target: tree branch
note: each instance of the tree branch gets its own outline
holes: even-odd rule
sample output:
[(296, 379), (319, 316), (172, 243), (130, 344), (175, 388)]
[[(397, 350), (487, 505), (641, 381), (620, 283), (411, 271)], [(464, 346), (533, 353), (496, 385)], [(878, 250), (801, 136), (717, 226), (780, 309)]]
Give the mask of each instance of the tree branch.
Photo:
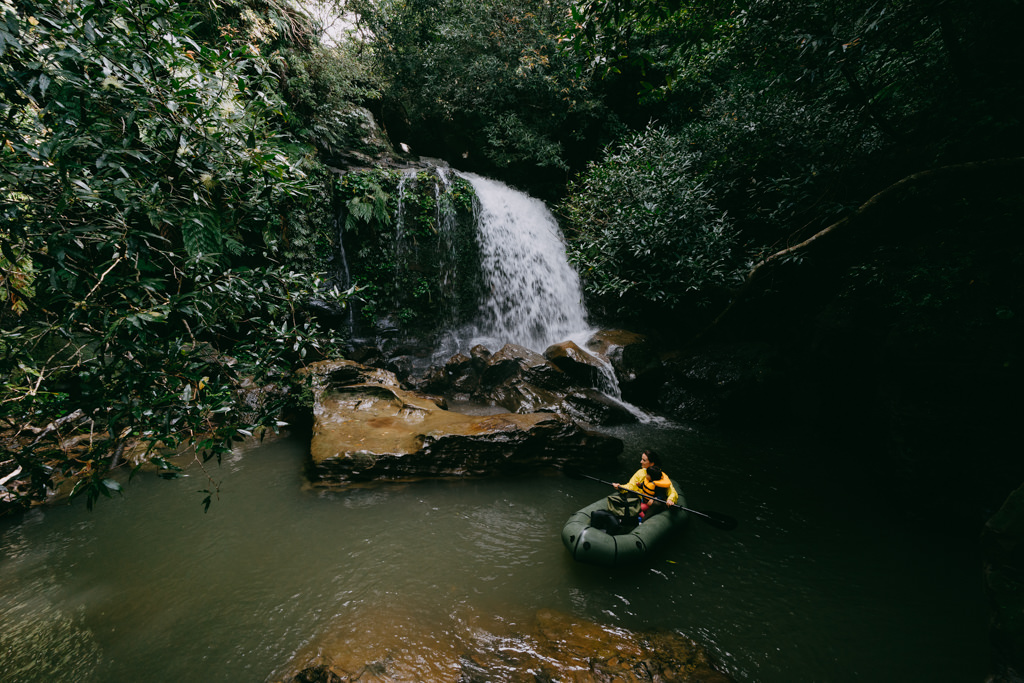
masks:
[(826, 227), (799, 243), (773, 253), (756, 264), (748, 271), (743, 284), (725, 309), (701, 332), (695, 337), (694, 341), (701, 339), (709, 333), (744, 297), (753, 284), (768, 268), (786, 257), (805, 250), (825, 238), (862, 220), (892, 198), (901, 194), (909, 188), (922, 182), (932, 182), (946, 177), (1024, 165), (1024, 156), (1013, 158), (1004, 158), (950, 165), (922, 171), (909, 175), (878, 192), (857, 208), (853, 213)]

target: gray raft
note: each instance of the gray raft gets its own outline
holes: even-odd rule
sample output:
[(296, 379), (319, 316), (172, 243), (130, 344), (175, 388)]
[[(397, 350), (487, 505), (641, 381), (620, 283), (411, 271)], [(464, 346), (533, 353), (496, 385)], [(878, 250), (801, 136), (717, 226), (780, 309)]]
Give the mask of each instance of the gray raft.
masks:
[[(607, 509), (606, 498), (602, 498), (574, 513), (565, 524), (561, 534), (563, 543), (576, 561), (605, 566), (619, 566), (637, 562), (649, 554), (654, 548), (687, 522), (689, 516), (687, 512), (677, 507), (671, 507), (643, 522), (628, 533), (612, 535), (601, 529), (590, 526), (590, 516), (593, 511)], [(686, 507), (685, 499), (680, 493), (677, 505)], [(673, 486), (679, 490), (673, 481)]]

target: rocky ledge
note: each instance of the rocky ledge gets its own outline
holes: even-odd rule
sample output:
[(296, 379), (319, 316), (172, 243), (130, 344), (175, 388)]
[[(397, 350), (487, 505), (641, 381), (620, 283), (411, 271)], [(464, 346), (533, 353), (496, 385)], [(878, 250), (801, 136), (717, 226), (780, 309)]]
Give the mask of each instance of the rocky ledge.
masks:
[(507, 474), (531, 471), (544, 466), (578, 466), (596, 467), (613, 464), (624, 446), (620, 440), (584, 429), (567, 416), (545, 412), (522, 414), (504, 413), (479, 417), (446, 410), (445, 399), (404, 388), (393, 373), (347, 361), (323, 361), (307, 368), (314, 395), (314, 422), (311, 446), (311, 478), (318, 483), (337, 484), (375, 479), (400, 479)]
[(572, 341), (551, 345), (542, 355), (518, 345), (508, 344), (493, 354), (482, 346), (475, 346), (468, 354), (456, 354), (443, 365), (416, 382), (416, 386), (426, 391), (502, 407), (513, 413), (552, 412), (595, 425), (611, 425), (637, 422), (636, 411), (613, 396), (628, 389), (634, 391), (656, 373), (659, 361), (640, 336), (618, 331), (605, 331), (595, 335), (581, 348)]

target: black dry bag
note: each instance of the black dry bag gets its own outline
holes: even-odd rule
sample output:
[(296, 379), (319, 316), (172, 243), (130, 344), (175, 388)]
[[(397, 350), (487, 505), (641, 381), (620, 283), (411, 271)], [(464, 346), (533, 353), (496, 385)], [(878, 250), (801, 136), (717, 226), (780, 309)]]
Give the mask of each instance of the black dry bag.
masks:
[(621, 534), (622, 526), (618, 517), (613, 513), (607, 510), (599, 510), (592, 511), (590, 518), (590, 526), (594, 528), (602, 530), (611, 535)]

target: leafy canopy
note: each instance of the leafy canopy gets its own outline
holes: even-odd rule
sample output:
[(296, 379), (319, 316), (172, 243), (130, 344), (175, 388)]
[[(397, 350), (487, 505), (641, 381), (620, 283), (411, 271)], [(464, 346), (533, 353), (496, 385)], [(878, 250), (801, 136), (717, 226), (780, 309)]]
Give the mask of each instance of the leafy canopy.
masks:
[[(1007, 21), (1023, 18), (1020, 3), (999, 1), (981, 10), (964, 1), (879, 3), (863, 0), (808, 4), (783, 0), (730, 0), (706, 3), (588, 0), (572, 3), (572, 19), (564, 31), (563, 48), (622, 96), (614, 106), (624, 120), (657, 120), (672, 136), (686, 140), (689, 163), (678, 165), (680, 175), (699, 178), (720, 209), (727, 212), (748, 257), (734, 259), (735, 276), (764, 256), (801, 242), (851, 212), (876, 193), (915, 171), (950, 164), (1024, 153), (1019, 115), (1024, 105), (1021, 89), (1009, 87), (1024, 66)], [(634, 280), (619, 280), (616, 271), (617, 227), (587, 226), (571, 214), (570, 240), (582, 235), (576, 258), (598, 291), (626, 291)], [(590, 169), (575, 191), (631, 204), (629, 195), (616, 195), (613, 177), (603, 188), (600, 172)], [(654, 254), (653, 268), (666, 272), (677, 257), (673, 250)], [(575, 206), (592, 201), (589, 196), (570, 199)]]
[[(167, 0), (115, 3), (85, 0), (31, 3), (2, 0), (0, 28), (0, 236), (3, 340), (0, 344), (1, 405), (7, 429), (63, 417), (69, 420), (31, 440), (22, 432), (15, 458), (32, 477), (33, 490), (15, 493), (35, 497), (64, 478), (78, 478), (90, 501), (117, 488), (105, 477), (131, 444), (153, 457), (190, 439), (206, 454), (220, 454), (236, 436), (258, 424), (272, 424), (278, 406), (260, 402), (257, 410), (240, 412), (239, 379), (273, 376), (323, 343), (315, 324), (302, 314), (301, 304), (317, 284), (275, 262), (274, 255), (285, 226), (276, 206), (286, 197), (302, 195), (305, 182), (303, 151), (281, 129), (287, 109), (278, 92), (274, 58), (262, 55), (258, 45), (225, 32), (214, 46), (195, 39), (195, 7)], [(72, 448), (63, 436), (83, 428), (90, 437)]]
[(699, 157), (691, 151), (685, 140), (658, 126), (651, 126), (608, 151), (602, 161), (590, 165), (569, 190), (561, 211), (567, 222), (571, 261), (580, 269), (587, 292), (597, 298), (607, 311), (627, 319), (650, 309), (651, 305), (673, 308), (684, 304), (708, 304), (710, 293), (729, 282), (736, 236), (730, 220), (714, 203), (712, 193), (698, 177)]
[(409, 143), (417, 154), (443, 157), (466, 168), (519, 179), (517, 174), (542, 173), (545, 178), (563, 176), (594, 139), (606, 140), (620, 128), (598, 96), (590, 91), (590, 77), (577, 69), (569, 54), (559, 49), (559, 34), (568, 9), (564, 0), (462, 2), (458, 0), (386, 0), (358, 4), (361, 21), (368, 31), (382, 87), (385, 122), (398, 141)]

